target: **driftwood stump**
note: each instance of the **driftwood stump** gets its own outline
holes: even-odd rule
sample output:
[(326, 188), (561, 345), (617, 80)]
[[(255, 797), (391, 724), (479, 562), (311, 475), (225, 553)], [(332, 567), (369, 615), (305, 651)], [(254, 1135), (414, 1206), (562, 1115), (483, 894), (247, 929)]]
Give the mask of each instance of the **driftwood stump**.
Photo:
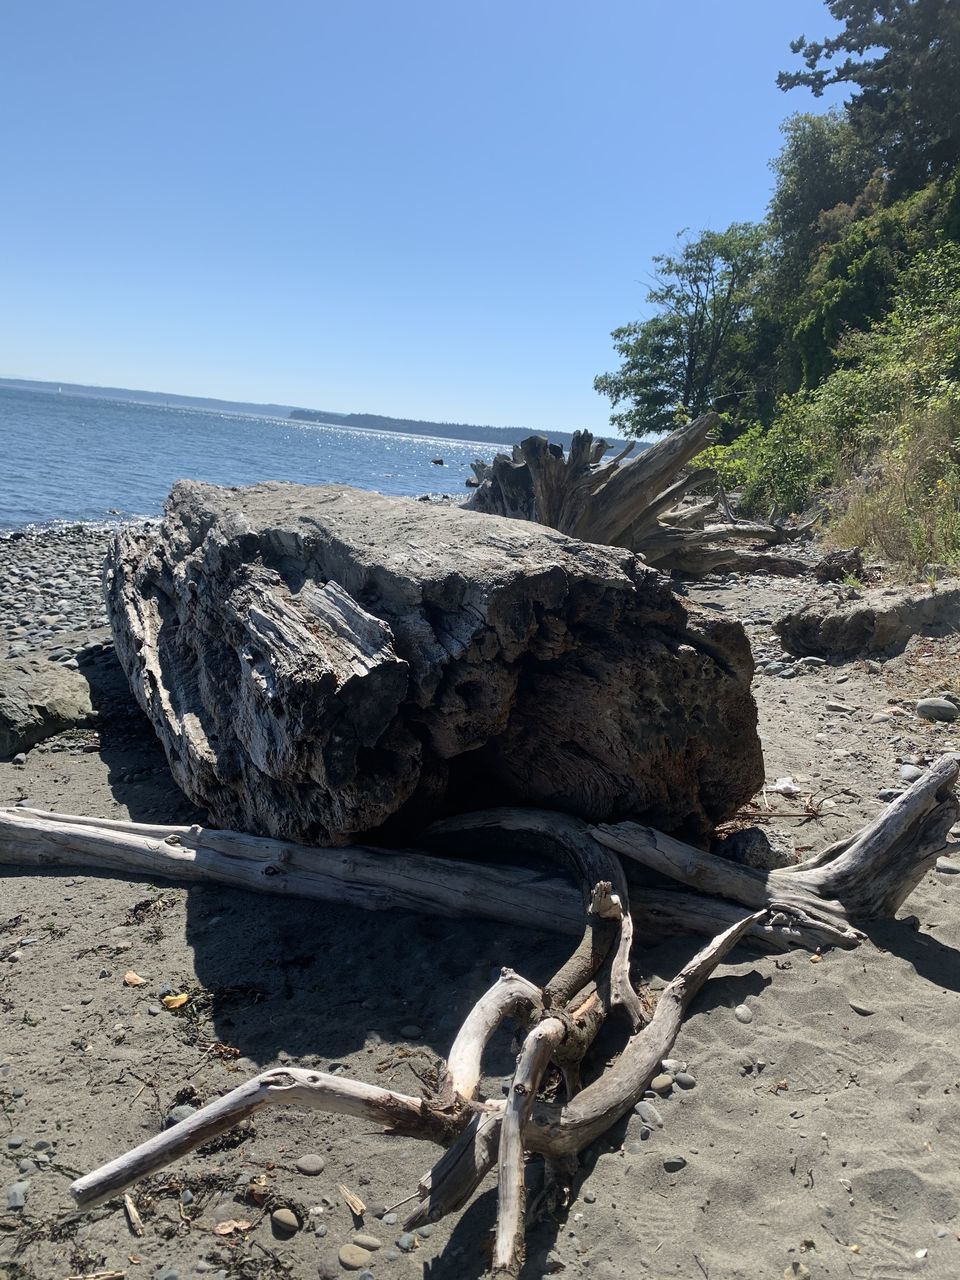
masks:
[(390, 820), (406, 833), (437, 816), (483, 805), (524, 804), (558, 808), (596, 822), (634, 815), (687, 838), (703, 836), (754, 793), (763, 776), (751, 686), (752, 658), (742, 627), (683, 603), (660, 576), (626, 550), (589, 545), (538, 526), (344, 488), (267, 484), (239, 490), (184, 482), (176, 486), (157, 530), (119, 533), (107, 565), (107, 596), (117, 651), (133, 690), (160, 737), (178, 785), (219, 825), (322, 845), (361, 840)]
[[(531, 436), (513, 448), (511, 455), (498, 454), (491, 464), (475, 462), (473, 492), (465, 505), (472, 510), (540, 523), (586, 541), (630, 548), (652, 566), (692, 575), (733, 568), (744, 573), (756, 570), (792, 575), (807, 571), (805, 561), (762, 549), (808, 536), (814, 522), (798, 526), (753, 523), (735, 518), (712, 470), (687, 467), (708, 442), (720, 418), (709, 412), (630, 459), (633, 443), (608, 462), (603, 459), (611, 446), (586, 431), (575, 432), (569, 454), (543, 436)], [(691, 506), (680, 505), (686, 494), (705, 488), (714, 489), (714, 496)]]

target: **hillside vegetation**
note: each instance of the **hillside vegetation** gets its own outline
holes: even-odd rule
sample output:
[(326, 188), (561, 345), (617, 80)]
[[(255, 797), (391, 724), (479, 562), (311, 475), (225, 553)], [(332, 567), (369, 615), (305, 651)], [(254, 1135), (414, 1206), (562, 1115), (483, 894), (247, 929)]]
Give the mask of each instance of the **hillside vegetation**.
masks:
[(636, 435), (665, 430), (710, 406), (724, 415), (724, 438), (700, 460), (715, 465), (727, 486), (740, 489), (748, 512), (798, 512), (820, 499), (832, 505), (834, 537), (858, 543), (915, 568), (931, 561), (960, 563), (960, 0), (832, 0), (825, 6), (842, 25), (839, 35), (823, 42), (795, 41), (804, 69), (780, 74), (781, 87), (807, 86), (818, 97), (828, 84), (848, 84), (852, 93), (841, 110), (792, 115), (783, 126), (784, 146), (772, 163), (776, 185), (763, 221), (706, 232), (656, 259), (657, 281), (648, 298), (657, 308), (652, 318), (613, 331), (621, 367), (596, 379), (596, 388), (611, 398), (615, 425)]

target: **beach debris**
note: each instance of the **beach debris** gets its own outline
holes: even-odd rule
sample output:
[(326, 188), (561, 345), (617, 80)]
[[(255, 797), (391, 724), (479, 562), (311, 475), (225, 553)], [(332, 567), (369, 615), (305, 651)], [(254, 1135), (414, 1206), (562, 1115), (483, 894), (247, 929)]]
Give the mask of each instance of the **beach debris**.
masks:
[(168, 1010), (175, 1010), (181, 1008), (189, 1002), (189, 995), (186, 993), (164, 995), (160, 998), (162, 1003)]
[(132, 970), (127, 970), (123, 976), (123, 984), (130, 987), (135, 987), (145, 985), (148, 981)]
[(591, 545), (524, 521), (498, 521), (460, 508), (422, 504), (347, 487), (268, 483), (237, 489), (186, 481), (176, 484), (158, 525), (119, 530), (108, 558), (107, 595), (118, 657), (137, 700), (154, 726), (178, 785), (224, 830), (254, 830), (280, 841), (274, 859), (280, 874), (294, 842), (336, 846), (361, 842), (390, 819), (415, 817), (418, 827), (454, 807), (514, 804), (560, 808), (594, 822), (629, 813), (692, 837), (709, 835), (758, 790), (764, 772), (750, 683), (754, 663), (742, 624), (688, 607), (664, 577), (622, 548)]
[(343, 1200), (352, 1213), (358, 1218), (362, 1219), (368, 1208), (361, 1197), (347, 1187), (342, 1183), (337, 1183), (337, 1189)]
[[(668, 1057), (689, 1005), (709, 975), (738, 942), (751, 936), (806, 947), (818, 961), (827, 945), (857, 946), (864, 936), (857, 922), (893, 915), (944, 848), (959, 811), (955, 794), (960, 758), (945, 754), (863, 830), (787, 869), (762, 872), (726, 861), (654, 828), (632, 821), (589, 825), (565, 814), (531, 809), (489, 810), (436, 822), (420, 839), (431, 852), (304, 850), (308, 862), (284, 864), (284, 891), (342, 900), (344, 883), (358, 881), (358, 854), (368, 859), (358, 887), (382, 906), (391, 886), (419, 865), (422, 881), (406, 879), (401, 902), (422, 905), (427, 885), (441, 883), (445, 895), (466, 894), (471, 912), (479, 909), (472, 852), (495, 856), (532, 846), (571, 875), (580, 889), (579, 940), (568, 959), (542, 988), (506, 968), (466, 1015), (447, 1056), (422, 1078), (417, 1096), (284, 1061), (204, 1106), (174, 1108), (173, 1125), (71, 1185), (81, 1210), (108, 1199), (267, 1106), (297, 1104), (377, 1123), (389, 1132), (439, 1143), (446, 1150), (417, 1184), (416, 1202), (404, 1222), (398, 1248), (416, 1248), (417, 1233), (465, 1204), (491, 1169), (497, 1171), (498, 1203), (492, 1273), (515, 1280), (524, 1261), (527, 1222), (547, 1203), (570, 1203), (578, 1155), (642, 1102), (649, 1087), (687, 1085), (685, 1062)], [(0, 861), (18, 866), (78, 864), (196, 879), (226, 879), (270, 889), (278, 873), (276, 843), (228, 832), (77, 819), (16, 807), (0, 810)], [(634, 923), (624, 859), (680, 883), (669, 925), (684, 932), (722, 927), (658, 994), (633, 987), (630, 965)], [(480, 1096), (483, 1054), (501, 1022), (516, 1021), (520, 1048), (505, 1098)], [(584, 1087), (579, 1068), (609, 1014), (620, 1005), (633, 1028), (618, 1057)], [(528, 1203), (523, 1170), (529, 1154), (543, 1155), (551, 1196)], [(523, 883), (524, 867), (496, 862), (496, 903), (512, 898)], [(538, 870), (538, 910), (525, 918), (543, 929), (552, 891)], [(298, 1214), (286, 1205), (272, 1212), (274, 1228), (300, 1230)], [(326, 857), (341, 852), (351, 860), (350, 876), (329, 877)], [(357, 1218), (367, 1211), (361, 1198), (340, 1182), (338, 1192)], [(258, 1174), (255, 1184), (263, 1207), (271, 1202), (265, 1176)], [(666, 1172), (682, 1171), (686, 1158), (674, 1154), (663, 1160)], [(638, 916), (656, 890), (637, 890)], [(777, 1094), (792, 1088), (785, 1076), (770, 1087)], [(748, 1006), (736, 1007), (738, 1021), (753, 1019)], [(515, 911), (487, 904), (490, 915)]]
[[(610, 444), (586, 431), (575, 432), (567, 455), (544, 436), (531, 436), (490, 462), (473, 462), (474, 482), (467, 508), (545, 525), (587, 542), (631, 548), (654, 567), (698, 575), (729, 568), (747, 572), (760, 570), (792, 576), (808, 571), (806, 560), (776, 554), (764, 549), (808, 538), (819, 517), (804, 524), (762, 524), (736, 518), (715, 473), (709, 468), (687, 466), (712, 439), (721, 419), (713, 412), (679, 428), (631, 459), (633, 442), (608, 462), (603, 461)], [(710, 493), (708, 498), (685, 503), (686, 495), (698, 490)]]
[(216, 1223), (212, 1229), (214, 1234), (221, 1236), (228, 1236), (232, 1234), (245, 1232), (251, 1229), (252, 1224), (249, 1220), (232, 1218)]
[(145, 1230), (144, 1225), (133, 1199), (127, 1192), (123, 1197), (124, 1208), (130, 1229), (133, 1234), (138, 1237), (143, 1237)]

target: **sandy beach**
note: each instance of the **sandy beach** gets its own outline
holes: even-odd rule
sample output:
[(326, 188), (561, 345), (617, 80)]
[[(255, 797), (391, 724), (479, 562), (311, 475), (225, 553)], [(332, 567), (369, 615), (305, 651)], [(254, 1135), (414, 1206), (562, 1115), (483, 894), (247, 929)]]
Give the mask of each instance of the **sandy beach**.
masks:
[[(187, 1156), (135, 1189), (145, 1234), (133, 1234), (119, 1199), (81, 1216), (71, 1209), (70, 1181), (277, 1061), (321, 1068), (417, 1094), (420, 1075), (443, 1056), (466, 1011), (505, 964), (542, 983), (569, 952), (568, 939), (492, 925), (293, 902), (214, 887), (187, 888), (83, 872), (27, 874), (0, 871), (0, 1280), (47, 1280), (100, 1273), (157, 1279), (346, 1275), (337, 1253), (360, 1232), (380, 1242), (365, 1269), (374, 1276), (461, 1280), (484, 1271), (496, 1204), (492, 1177), (464, 1213), (405, 1237), (398, 1208), (436, 1156), (424, 1143), (386, 1138), (361, 1121), (290, 1109), (261, 1112), (244, 1132)], [(960, 1275), (960, 862), (943, 859), (907, 901), (897, 920), (873, 927), (856, 951), (775, 956), (739, 949), (706, 985), (676, 1043), (674, 1068), (694, 1082), (652, 1099), (587, 1152), (570, 1211), (531, 1230), (525, 1276), (774, 1280), (784, 1276), (893, 1280)], [(744, 621), (763, 671), (754, 680), (769, 784), (788, 775), (805, 798), (758, 797), (760, 824), (803, 856), (868, 822), (916, 767), (957, 746), (960, 734), (912, 713), (919, 694), (957, 686), (958, 637), (913, 640), (905, 654), (885, 662), (811, 666), (786, 659), (770, 629), (777, 617), (820, 588), (802, 579), (712, 579), (687, 589), (690, 600)], [(0, 542), (0, 655), (73, 663), (89, 683), (96, 722), (36, 745), (21, 763), (0, 763), (0, 804), (174, 824), (201, 818), (174, 785), (152, 730), (126, 690), (101, 613), (98, 572), (106, 533), (76, 531)], [(693, 938), (641, 949), (642, 977), (657, 988), (697, 949)], [(502, 1034), (489, 1057), (485, 1090), (496, 1097), (514, 1060)], [(369, 1208), (358, 1229), (337, 1186), (359, 1193)], [(177, 1010), (162, 1003), (172, 993), (190, 996)]]

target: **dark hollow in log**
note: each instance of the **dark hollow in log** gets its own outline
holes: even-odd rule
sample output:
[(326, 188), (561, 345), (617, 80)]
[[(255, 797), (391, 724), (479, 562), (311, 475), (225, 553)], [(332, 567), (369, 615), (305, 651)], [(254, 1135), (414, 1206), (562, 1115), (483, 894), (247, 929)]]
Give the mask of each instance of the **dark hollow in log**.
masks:
[(133, 690), (158, 733), (179, 786), (221, 826), (320, 845), (341, 844), (369, 835), (393, 818), (395, 835), (441, 815), (483, 805), (522, 803), (560, 809), (594, 821), (636, 817), (669, 832), (698, 838), (734, 812), (758, 787), (764, 776), (750, 684), (753, 663), (742, 627), (684, 605), (663, 579), (626, 550), (585, 544), (535, 525), (344, 488), (269, 484), (234, 490), (187, 482), (176, 485), (158, 529), (120, 532), (107, 563), (107, 599), (118, 654)]
[[(797, 540), (809, 533), (811, 525), (797, 526), (756, 524), (734, 518), (724, 493), (687, 509), (679, 505), (687, 493), (718, 482), (710, 469), (684, 470), (709, 441), (720, 419), (712, 412), (675, 431), (634, 458), (626, 460), (632, 445), (608, 462), (602, 461), (610, 446), (587, 431), (575, 432), (568, 456), (544, 436), (531, 436), (514, 447), (511, 455), (498, 454), (491, 464), (475, 463), (474, 491), (465, 505), (472, 510), (536, 522), (590, 542), (629, 548), (641, 555), (650, 566), (692, 575), (727, 569), (795, 575), (808, 570), (805, 560), (755, 549)], [(727, 521), (705, 525), (705, 516), (721, 502)], [(750, 550), (736, 544), (750, 543)]]

